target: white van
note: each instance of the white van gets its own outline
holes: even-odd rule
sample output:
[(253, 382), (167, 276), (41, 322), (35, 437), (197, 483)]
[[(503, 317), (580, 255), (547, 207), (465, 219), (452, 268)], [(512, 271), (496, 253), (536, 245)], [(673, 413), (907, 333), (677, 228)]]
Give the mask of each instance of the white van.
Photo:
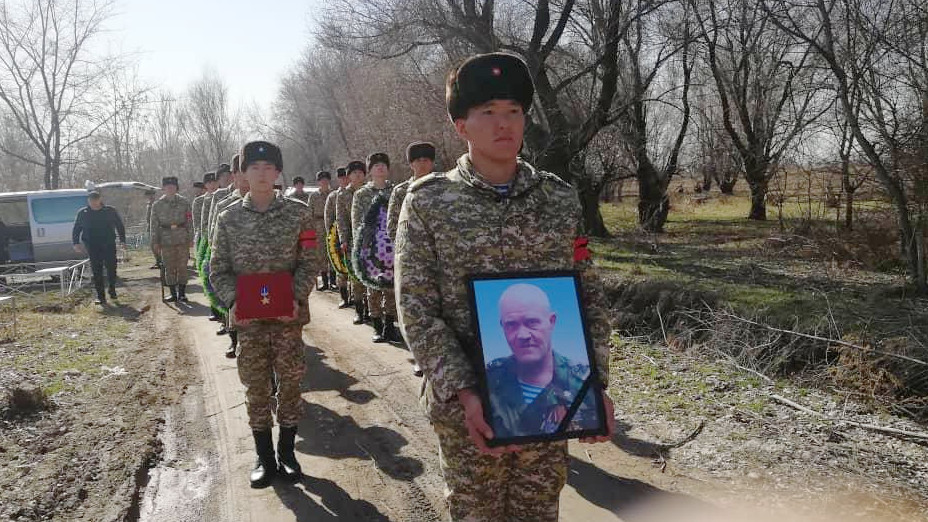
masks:
[[(72, 233), (74, 221), (78, 211), (87, 204), (88, 189), (60, 189), (39, 191), (0, 193), (0, 218), (5, 226), (8, 239), (9, 263), (24, 263), (68, 260), (83, 257), (73, 251)], [(100, 184), (93, 187), (100, 191), (106, 204), (113, 206), (120, 212), (127, 227), (140, 218), (144, 220), (144, 209), (147, 202), (146, 194), (157, 192), (157, 187), (135, 182), (114, 182)]]

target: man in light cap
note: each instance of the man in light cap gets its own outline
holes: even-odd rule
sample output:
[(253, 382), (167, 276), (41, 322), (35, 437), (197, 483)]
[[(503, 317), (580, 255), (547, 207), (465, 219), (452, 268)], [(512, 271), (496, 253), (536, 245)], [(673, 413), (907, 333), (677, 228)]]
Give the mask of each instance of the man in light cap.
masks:
[[(578, 270), (583, 280), (581, 302), (588, 320), (601, 383), (608, 384), (610, 326), (603, 297), (581, 229), (583, 220), (577, 190), (553, 174), (539, 171), (519, 158), (527, 112), (535, 94), (531, 75), (524, 61), (511, 54), (494, 53), (472, 57), (449, 75), (446, 87), (447, 110), (458, 135), (467, 141), (468, 151), (449, 172), (430, 174), (410, 184), (397, 225), (395, 277), (401, 320), (407, 342), (424, 372), (424, 402), (438, 438), (449, 510), (454, 521), (513, 521), (552, 522), (558, 520), (558, 499), (567, 477), (567, 441), (490, 448), (486, 442), (495, 436), (485, 421), (478, 386), (479, 345), (468, 293), (468, 276), (484, 273)], [(614, 423), (611, 399), (602, 391), (610, 434)], [(609, 436), (587, 439), (587, 443), (609, 441)]]
[(178, 179), (172, 176), (163, 178), (162, 185), (164, 195), (153, 204), (150, 231), (154, 250), (160, 257), (163, 264), (164, 284), (169, 287), (170, 295), (166, 302), (187, 302), (186, 287), (189, 278), (187, 266), (191, 244), (193, 240), (192, 211), (190, 202), (178, 193)]

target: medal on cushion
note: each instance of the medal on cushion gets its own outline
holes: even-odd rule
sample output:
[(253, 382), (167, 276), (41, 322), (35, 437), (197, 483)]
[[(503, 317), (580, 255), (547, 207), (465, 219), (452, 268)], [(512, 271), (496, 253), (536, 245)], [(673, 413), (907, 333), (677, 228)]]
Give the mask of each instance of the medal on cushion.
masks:
[(260, 302), (264, 305), (270, 305), (271, 301), (267, 285), (262, 285), (260, 292), (261, 298)]

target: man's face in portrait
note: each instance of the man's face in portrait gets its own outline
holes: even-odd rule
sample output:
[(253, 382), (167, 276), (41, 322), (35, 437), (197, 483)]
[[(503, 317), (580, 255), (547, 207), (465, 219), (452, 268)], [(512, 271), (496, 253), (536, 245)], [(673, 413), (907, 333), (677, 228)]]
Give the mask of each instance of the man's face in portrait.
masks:
[(556, 322), (556, 314), (551, 310), (549, 300), (541, 289), (533, 285), (517, 284), (506, 290), (500, 300), (499, 305), (501, 326), (514, 357), (519, 364), (534, 364), (552, 356), (551, 335)]

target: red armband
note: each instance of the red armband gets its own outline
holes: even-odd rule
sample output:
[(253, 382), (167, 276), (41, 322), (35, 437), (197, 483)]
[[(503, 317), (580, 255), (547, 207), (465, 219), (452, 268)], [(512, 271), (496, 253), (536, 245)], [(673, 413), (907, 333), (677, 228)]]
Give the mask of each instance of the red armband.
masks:
[(309, 229), (311, 230), (306, 230), (300, 233), (299, 242), (302, 248), (307, 249), (312, 249), (317, 247), (317, 235), (315, 230)]
[(193, 215), (191, 211), (187, 211), (189, 212), (186, 212), (185, 217), (186, 220), (192, 220), (192, 217)]
[(574, 251), (573, 258), (575, 263), (585, 262), (591, 260), (591, 253), (588, 247), (589, 241), (585, 236), (580, 236), (575, 239), (574, 246)]

